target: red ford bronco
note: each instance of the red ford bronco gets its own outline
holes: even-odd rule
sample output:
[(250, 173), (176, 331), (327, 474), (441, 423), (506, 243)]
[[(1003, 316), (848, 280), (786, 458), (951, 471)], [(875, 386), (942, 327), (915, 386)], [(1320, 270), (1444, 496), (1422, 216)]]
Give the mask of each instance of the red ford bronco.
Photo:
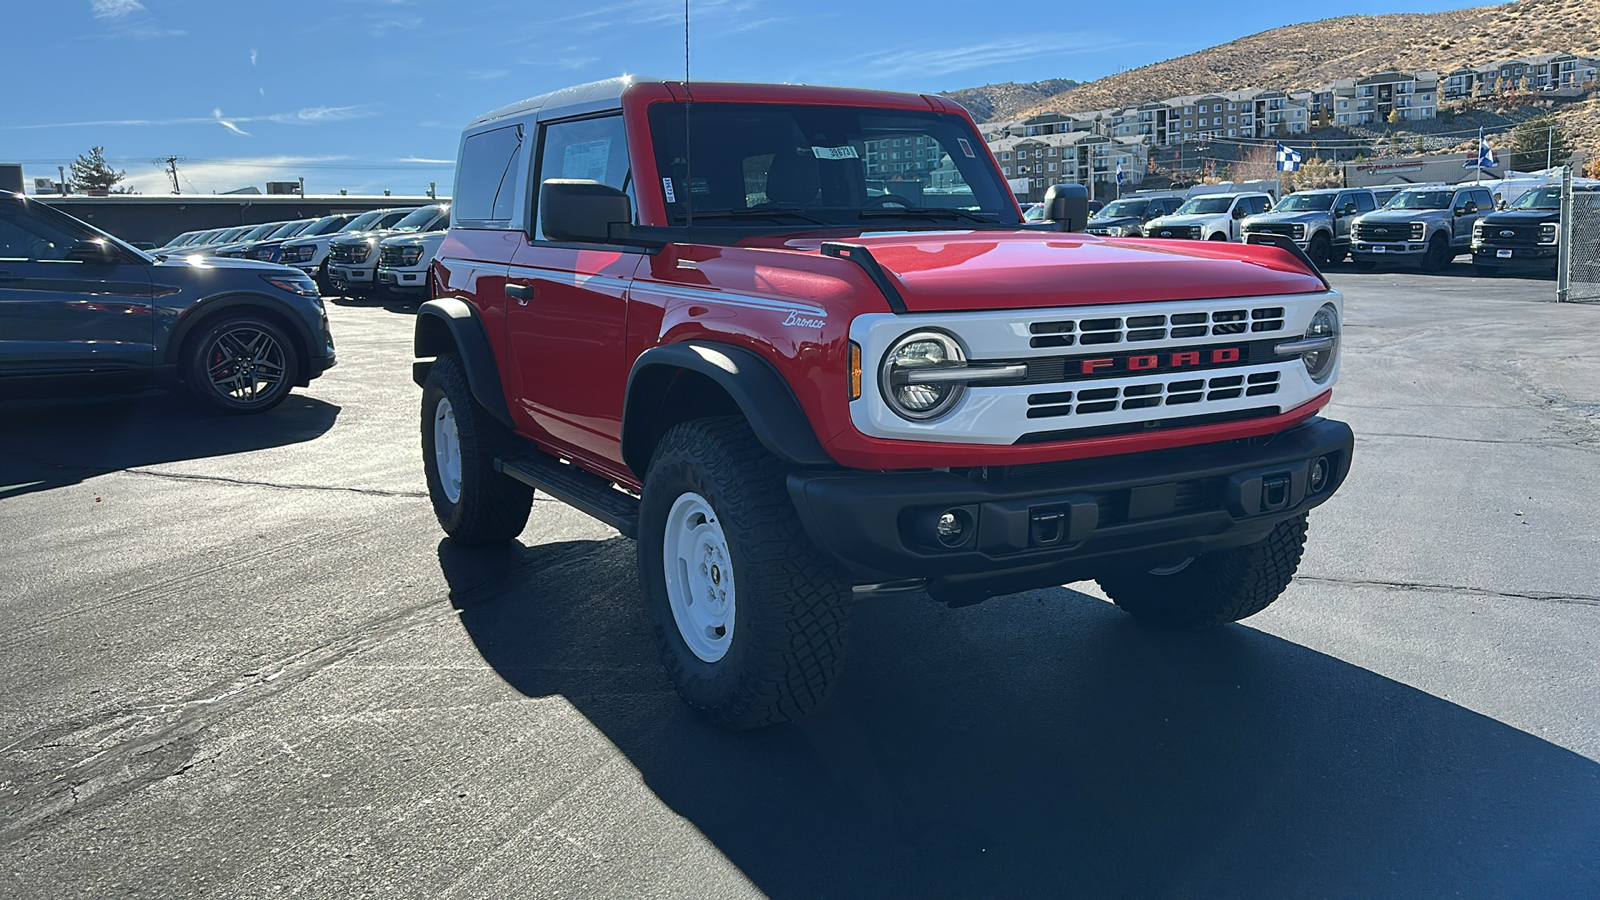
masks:
[(966, 111), (942, 97), (786, 85), (692, 84), (625, 78), (561, 90), (484, 114), (463, 131), (449, 230), (414, 332), (426, 482), (443, 530), (463, 545), (510, 541), (524, 529), (536, 488), (637, 539), (640, 586), (664, 664), (682, 697), (723, 726), (741, 728), (797, 718), (820, 704), (841, 664), (852, 603), (877, 591), (919, 589), (948, 604), (1091, 578), (1141, 623), (1192, 629), (1237, 620), (1266, 608), (1287, 586), (1303, 553), (1308, 510), (1330, 498), (1348, 473), (1354, 437), (1347, 425), (1319, 417), (1338, 374), (1341, 298), (1288, 240), (1265, 246), (1102, 238), (1080, 233), (1087, 217), (1081, 189), (1057, 189), (1050, 222), (1027, 223)]

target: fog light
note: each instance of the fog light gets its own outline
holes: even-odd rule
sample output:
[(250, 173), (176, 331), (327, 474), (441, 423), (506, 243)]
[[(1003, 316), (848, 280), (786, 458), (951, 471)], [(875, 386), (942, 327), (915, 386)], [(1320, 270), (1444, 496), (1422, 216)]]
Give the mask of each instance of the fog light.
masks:
[(935, 525), (935, 531), (938, 541), (946, 547), (954, 547), (960, 545), (965, 539), (969, 524), (969, 517), (965, 510), (954, 508), (940, 514)]
[(1331, 469), (1330, 460), (1326, 457), (1319, 457), (1312, 463), (1309, 479), (1309, 488), (1312, 493), (1320, 493), (1327, 485)]

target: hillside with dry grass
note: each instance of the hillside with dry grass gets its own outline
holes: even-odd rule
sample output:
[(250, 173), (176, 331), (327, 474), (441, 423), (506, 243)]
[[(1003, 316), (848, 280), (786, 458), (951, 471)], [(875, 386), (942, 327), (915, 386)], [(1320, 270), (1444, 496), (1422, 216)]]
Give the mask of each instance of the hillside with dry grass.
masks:
[(1570, 52), (1600, 56), (1600, 0), (1517, 0), (1507, 4), (1436, 13), (1343, 17), (1273, 29), (1181, 57), (1136, 68), (1074, 87), (1009, 115), (1023, 116), (1050, 111), (1074, 112), (1134, 104), (1180, 95), (1253, 87), (1309, 88), (1334, 80), (1393, 68), (1445, 72), (1457, 67), (1550, 52)]

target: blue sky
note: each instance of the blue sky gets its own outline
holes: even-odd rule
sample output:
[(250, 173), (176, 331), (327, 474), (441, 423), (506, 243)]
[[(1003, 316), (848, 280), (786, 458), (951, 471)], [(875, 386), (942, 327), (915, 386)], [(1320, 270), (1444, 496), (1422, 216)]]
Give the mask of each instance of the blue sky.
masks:
[[(98, 144), (142, 193), (169, 193), (171, 184), (152, 159), (176, 153), (184, 191), (205, 193), (304, 177), (308, 193), (424, 192), (431, 180), (448, 193), (459, 127), (482, 111), (552, 89), (629, 72), (677, 78), (683, 74), (683, 0), (314, 0), (6, 0), (6, 49), (0, 67), (0, 162), (23, 162), (28, 184)], [(691, 0), (692, 75), (703, 79), (802, 82), (913, 91), (941, 91), (996, 82), (1062, 77), (1086, 80), (1211, 46), (1260, 30), (1321, 16), (1460, 8), (1482, 3), (1416, 0), (1341, 0), (1329, 7), (1272, 0), (1232, 0), (1223, 7), (1170, 0), (1112, 3), (783, 0)]]

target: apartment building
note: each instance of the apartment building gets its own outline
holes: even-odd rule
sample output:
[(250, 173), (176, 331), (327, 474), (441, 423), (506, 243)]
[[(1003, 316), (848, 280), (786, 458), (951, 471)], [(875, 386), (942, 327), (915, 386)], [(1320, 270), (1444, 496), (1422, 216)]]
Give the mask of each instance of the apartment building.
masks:
[(1393, 114), (1401, 119), (1419, 120), (1436, 118), (1440, 92), (1440, 76), (1432, 72), (1402, 72), (1391, 70), (1357, 78), (1340, 79), (1315, 89), (1314, 111), (1322, 115), (1334, 126), (1368, 125), (1384, 122)]
[(1041, 200), (1048, 186), (1063, 183), (1114, 185), (1118, 164), (1123, 168), (1125, 183), (1130, 186), (1141, 182), (1148, 165), (1148, 149), (1143, 138), (1123, 139), (1084, 130), (1017, 136), (1002, 136), (990, 141), (988, 145), (1020, 201), (1033, 202)]
[(1515, 59), (1456, 69), (1445, 75), (1443, 89), (1444, 99), (1461, 99), (1515, 90), (1552, 90), (1583, 89), (1600, 78), (1600, 60), (1563, 52)]

